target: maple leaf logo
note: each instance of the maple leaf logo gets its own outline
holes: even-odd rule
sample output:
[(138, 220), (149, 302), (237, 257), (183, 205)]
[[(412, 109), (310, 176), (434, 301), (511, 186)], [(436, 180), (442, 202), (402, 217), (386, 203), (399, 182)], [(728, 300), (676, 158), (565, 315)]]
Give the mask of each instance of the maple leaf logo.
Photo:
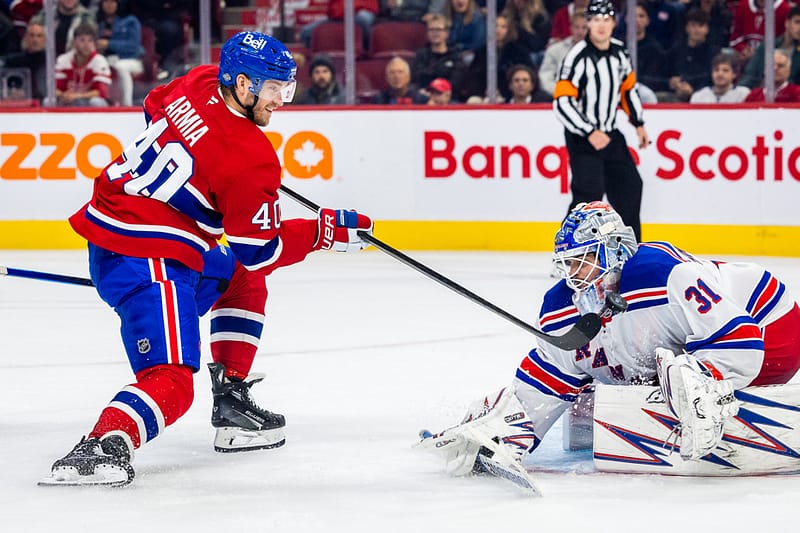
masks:
[(323, 151), (317, 148), (314, 142), (310, 140), (306, 140), (301, 146), (302, 147), (293, 151), (293, 155), (294, 159), (309, 171), (319, 163), (323, 159), (324, 155)]
[(267, 135), (276, 151), (283, 145), (284, 167), (287, 173), (297, 179), (310, 179), (319, 177), (324, 180), (331, 179), (333, 175), (333, 149), (328, 139), (320, 133), (315, 131), (301, 131), (291, 135), (283, 144), (283, 137), (273, 132)]

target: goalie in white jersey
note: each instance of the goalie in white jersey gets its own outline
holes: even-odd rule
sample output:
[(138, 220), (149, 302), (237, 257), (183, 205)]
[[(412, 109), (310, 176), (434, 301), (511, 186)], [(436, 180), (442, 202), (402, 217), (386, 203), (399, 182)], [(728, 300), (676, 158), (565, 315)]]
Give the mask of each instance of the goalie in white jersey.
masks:
[[(730, 263), (699, 259), (665, 242), (637, 243), (633, 232), (610, 206), (600, 201), (578, 205), (570, 212), (555, 237), (554, 264), (563, 278), (545, 294), (537, 325), (549, 333), (560, 333), (571, 327), (582, 313), (595, 312), (603, 317), (603, 329), (587, 346), (567, 352), (542, 341), (521, 361), (512, 385), (475, 403), (459, 425), (435, 435), (426, 433), (419, 446), (445, 452), (448, 472), (459, 476), (474, 470), (478, 453), (494, 455), (496, 460), (520, 460), (535, 449), (549, 428), (592, 382), (617, 385), (659, 384), (668, 404), (680, 422), (679, 454), (687, 461), (703, 457), (721, 441), (723, 422), (739, 410), (732, 391), (752, 385), (787, 384), (800, 369), (800, 308), (787, 294), (783, 282), (755, 263)], [(613, 304), (621, 294), (628, 310), (615, 314)]]

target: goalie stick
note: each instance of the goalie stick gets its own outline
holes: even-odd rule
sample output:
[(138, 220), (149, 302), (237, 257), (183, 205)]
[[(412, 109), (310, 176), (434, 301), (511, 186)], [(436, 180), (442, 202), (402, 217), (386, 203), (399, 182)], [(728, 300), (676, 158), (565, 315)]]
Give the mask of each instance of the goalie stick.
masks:
[[(569, 331), (562, 335), (551, 335), (535, 328), (518, 318), (488, 301), (466, 288), (378, 239), (366, 232), (358, 231), (359, 237), (388, 255), (396, 259), (442, 285), (500, 316), (551, 344), (564, 350), (574, 350), (585, 346), (598, 333), (602, 326), (600, 317), (596, 313), (591, 313), (581, 316)], [(319, 211), (320, 206), (284, 185), (280, 185), (280, 191), (314, 212)]]
[(518, 487), (527, 494), (531, 496), (542, 496), (542, 494), (525, 469), (517, 463), (512, 463), (509, 467), (484, 455), (479, 454), (475, 462), (480, 465), (482, 472), (510, 482)]

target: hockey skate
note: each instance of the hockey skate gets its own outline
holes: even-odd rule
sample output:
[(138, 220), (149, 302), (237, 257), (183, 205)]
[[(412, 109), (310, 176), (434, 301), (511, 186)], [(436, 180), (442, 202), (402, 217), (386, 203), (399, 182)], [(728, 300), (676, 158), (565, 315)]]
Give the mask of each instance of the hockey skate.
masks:
[(131, 459), (131, 452), (128, 444), (122, 436), (113, 434), (100, 439), (83, 437), (79, 443), (64, 457), (58, 460), (53, 464), (50, 475), (39, 482), (39, 486), (106, 486), (117, 487), (127, 485), (133, 480), (135, 473), (130, 463)]
[(208, 363), (211, 376), (213, 397), (212, 424), (216, 429), (214, 448), (217, 452), (236, 452), (275, 448), (285, 444), (284, 428), (285, 424), (284, 416), (261, 408), (255, 403), (250, 394), (250, 388), (265, 377), (260, 374), (252, 374), (244, 380), (225, 377), (225, 367), (219, 363)]

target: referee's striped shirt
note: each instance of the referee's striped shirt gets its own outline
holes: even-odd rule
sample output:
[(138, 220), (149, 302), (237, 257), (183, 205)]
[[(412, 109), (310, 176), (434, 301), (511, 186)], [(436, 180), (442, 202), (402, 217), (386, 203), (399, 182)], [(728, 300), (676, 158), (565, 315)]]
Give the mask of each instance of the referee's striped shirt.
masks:
[(634, 126), (643, 125), (643, 111), (641, 101), (635, 88), (636, 79), (629, 56), (622, 42), (616, 39), (611, 39), (609, 50), (599, 50), (587, 39), (577, 43), (569, 50), (562, 63), (559, 78), (555, 88), (553, 106), (558, 118), (568, 131), (585, 137), (595, 129), (608, 133), (615, 129), (616, 113), (617, 109), (620, 104)]

